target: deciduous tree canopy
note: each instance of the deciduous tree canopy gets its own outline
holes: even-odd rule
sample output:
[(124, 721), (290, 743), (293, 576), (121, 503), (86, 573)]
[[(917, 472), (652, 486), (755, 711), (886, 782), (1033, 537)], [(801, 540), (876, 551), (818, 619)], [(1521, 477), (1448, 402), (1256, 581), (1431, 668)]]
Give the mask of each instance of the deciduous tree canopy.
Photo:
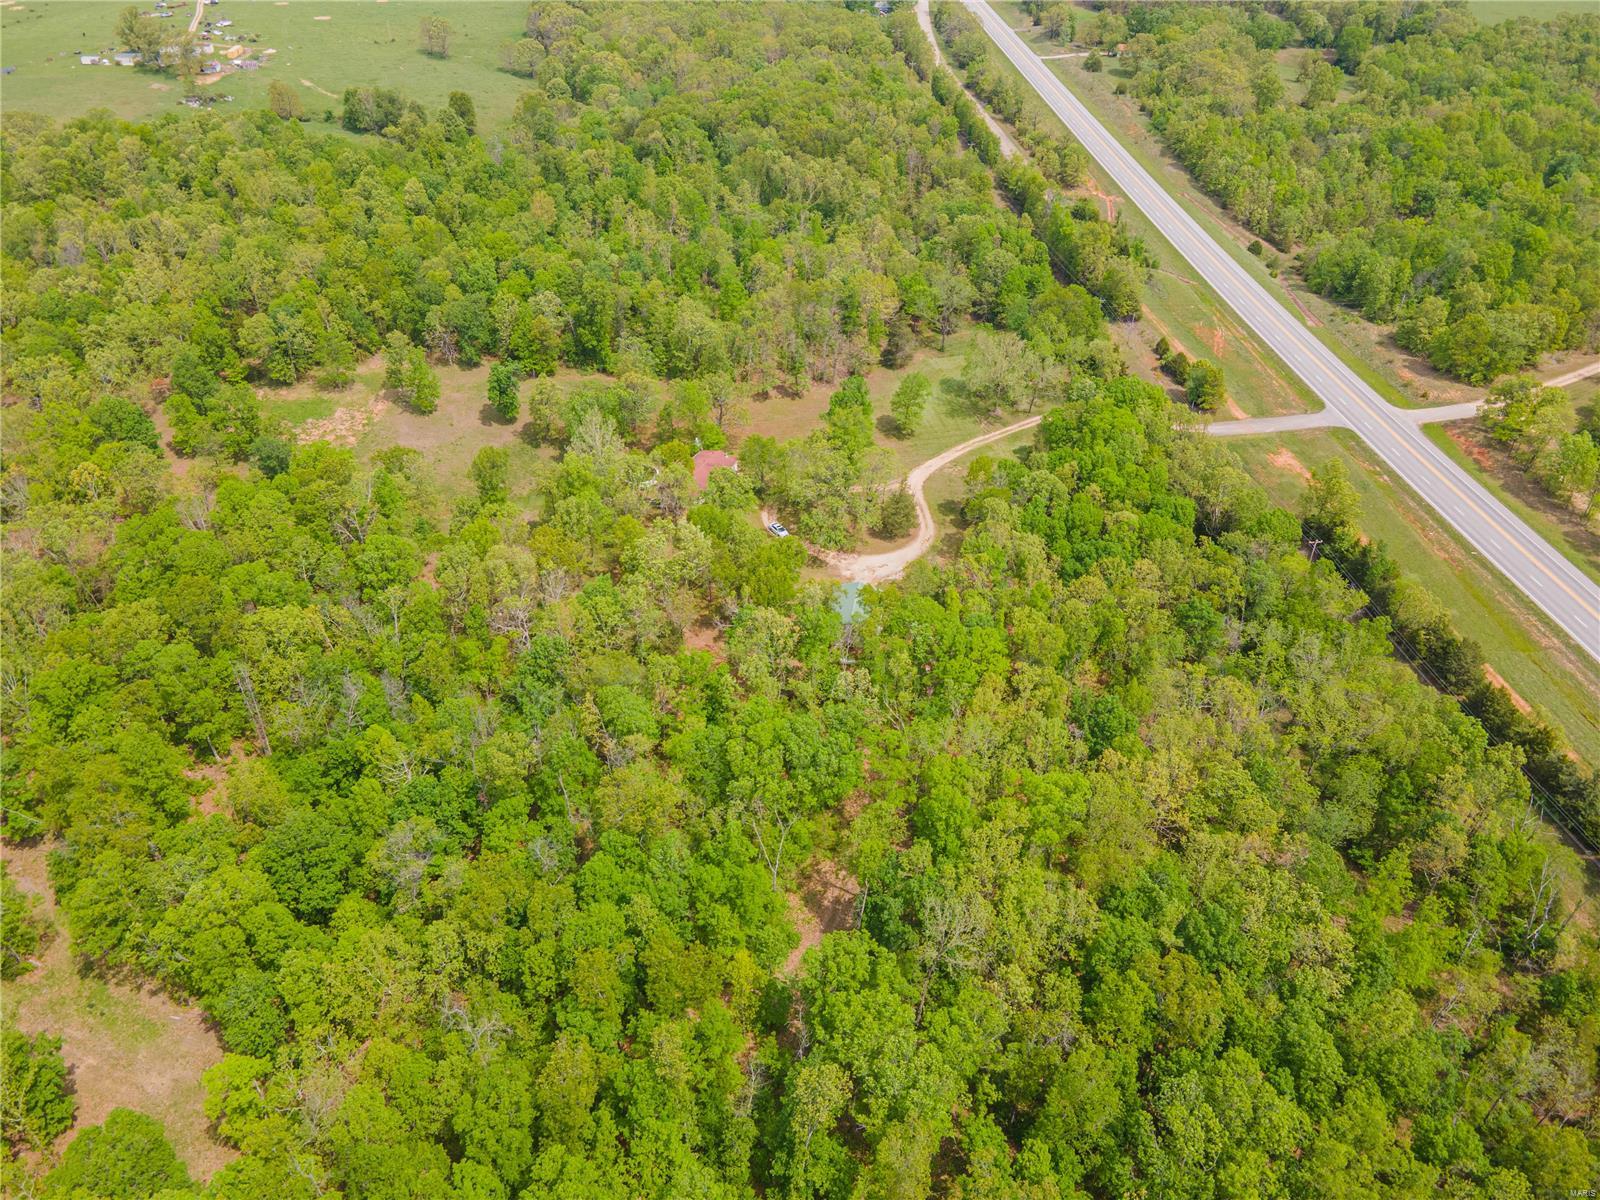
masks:
[[(1265, 6), (1140, 4), (1126, 10), (1132, 94), (1139, 98), (1164, 142), (1199, 182), (1247, 225), (1283, 249), (1304, 247), (1310, 286), (1381, 322), (1398, 321), (1398, 340), (1449, 373), (1478, 384), (1528, 364), (1543, 351), (1593, 344), (1600, 328), (1600, 112), (1596, 69), (1600, 16), (1592, 12), (1482, 25), (1460, 6), (1299, 3), (1277, 14)], [(1306, 47), (1300, 100), (1286, 98), (1274, 54), (1292, 46)]]
[[(1592, 1186), (1600, 972), (1573, 859), (1531, 819), (1520, 746), (1500, 742), (1391, 654), (1389, 630), (1221, 446), (1183, 432), (1166, 394), (1078, 351), (1104, 332), (1096, 298), (1056, 281), (1031, 221), (995, 208), (993, 179), (869, 14), (848, 9), (535, 5), (542, 83), (512, 131), (469, 133), (403, 110), (387, 138), (320, 137), (265, 112), (132, 128), (98, 116), (57, 128), (8, 117), (4, 161), (7, 388), (1, 611), (5, 837), (51, 839), (50, 876), (74, 954), (89, 971), (129, 971), (203, 1007), (229, 1052), (206, 1076), (206, 1117), (239, 1156), (198, 1187), (148, 1117), (114, 1111), (29, 1182), (14, 1152), (49, 1141), (73, 1116), (55, 1040), (5, 1033), (5, 1188), (45, 1196), (521, 1200), (659, 1197), (1530, 1197)], [(801, 577), (805, 546), (759, 529), (757, 497), (804, 507), (818, 534), (905, 512), (874, 439), (864, 364), (897, 313), (933, 339), (946, 280), (996, 326), (968, 381), (983, 405), (1051, 403), (1028, 447), (972, 463), (958, 499), (963, 528), (897, 586), (865, 590), (848, 625), (828, 584)], [(530, 512), (514, 508), (505, 451), (484, 449), (447, 505), (416, 451), (355, 452), (318, 442), (255, 456), (251, 379), (298, 375), (387, 345), (393, 387), (413, 386), (420, 356), (554, 356), (616, 375), (563, 391), (534, 379), (529, 412), (558, 447)], [(720, 432), (731, 375), (836, 378), (821, 428), (788, 444), (753, 436), (696, 492), (687, 439)], [(184, 400), (202, 459), (174, 473), (139, 418), (153, 378)], [(1306, 531), (1355, 553), (1353, 497), (1330, 475), (1313, 487)], [(847, 894), (799, 953), (798, 913), (823, 879)], [(1432, 642), (1467, 674), (1471, 646)], [(7, 914), (5, 950), (31, 944)]]

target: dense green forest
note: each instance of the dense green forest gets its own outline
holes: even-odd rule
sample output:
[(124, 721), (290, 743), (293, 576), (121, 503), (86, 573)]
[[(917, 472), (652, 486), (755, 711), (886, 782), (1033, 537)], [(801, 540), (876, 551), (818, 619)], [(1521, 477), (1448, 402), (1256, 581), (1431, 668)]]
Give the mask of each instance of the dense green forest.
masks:
[(1528, 365), (1543, 351), (1595, 345), (1600, 326), (1600, 13), (1571, 13), (1549, 21), (1511, 20), (1487, 27), (1456, 5), (1299, 3), (1283, 5), (1111, 5), (1092, 18), (1080, 14), (1080, 33), (1112, 48), (1123, 44), (1134, 76), (1120, 85), (1140, 101), (1164, 142), (1202, 186), (1260, 236), (1282, 249), (1303, 248), (1305, 279), (1315, 290), (1357, 308), (1370, 320), (1395, 323), (1397, 341), (1451, 374), (1477, 384)]
[[(1221, 446), (1181, 431), (1161, 389), (1119, 375), (1098, 300), (1054, 256), (1049, 233), (1116, 246), (1022, 171), (993, 173), (964, 141), (958, 91), (936, 96), (874, 14), (809, 5), (538, 6), (549, 49), (513, 128), (475, 131), (469, 102), (428, 113), (383, 94), (347, 97), (346, 125), (387, 110), (395, 120), (361, 134), (319, 132), (265, 111), (127, 126), (96, 115), (58, 127), (8, 113), (0, 151), (4, 228), (4, 836), (51, 845), (50, 876), (76, 957), (90, 970), (149, 979), (204, 1008), (229, 1054), (206, 1074), (208, 1118), (237, 1157), (201, 1186), (148, 1117), (123, 1110), (78, 1133), (58, 1163), (21, 1160), (72, 1124), (73, 1099), (55, 1038), (5, 1029), (4, 1186), (37, 1197), (393, 1198), (798, 1197), (1546, 1197), (1596, 1185), (1600, 962), (1572, 862), (1532, 816), (1522, 755), (1395, 659), (1381, 618)], [(972, 317), (1001, 329), (1049, 408), (1030, 447), (969, 469), (959, 545), (843, 620), (797, 545), (760, 532), (757, 505), (853, 495), (872, 441), (853, 371)], [(564, 365), (607, 374), (541, 430), (557, 450), (534, 515), (508, 505), (503, 460), (479, 456), (471, 494), (447, 504), (418, 453), (290, 444), (261, 418), (254, 387), (313, 375), (335, 382), (381, 348), (395, 388), (426, 396), (429, 361), (489, 356), (521, 377)], [(717, 430), (711, 396), (814, 378), (839, 384), (819, 431), (786, 447), (746, 439), (743, 469), (683, 487), (683, 442)], [(848, 914), (796, 958), (798, 895), (820, 874), (849, 880)], [(1349, 486), (1330, 474), (1312, 487), (1305, 526), (1355, 548)], [(39, 933), (7, 881), (0, 965), (24, 971)], [(632, 379), (675, 388), (656, 410)]]

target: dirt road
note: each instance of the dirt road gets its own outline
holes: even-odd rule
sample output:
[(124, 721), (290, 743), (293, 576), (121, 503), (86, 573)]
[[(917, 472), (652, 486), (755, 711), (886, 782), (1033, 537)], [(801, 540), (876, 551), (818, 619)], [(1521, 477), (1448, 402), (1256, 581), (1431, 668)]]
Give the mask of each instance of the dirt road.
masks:
[[(1043, 417), (1039, 414), (960, 443), (912, 469), (905, 482), (914, 499), (917, 513), (917, 530), (909, 542), (890, 551), (872, 554), (855, 554), (810, 548), (812, 555), (829, 564), (846, 582), (879, 584), (899, 578), (911, 564), (931, 548), (937, 535), (937, 527), (925, 494), (926, 481), (937, 471), (975, 450), (1037, 425)], [(771, 521), (771, 515), (764, 514), (763, 521)]]
[(205, 0), (196, 0), (194, 14), (188, 27), (188, 32), (192, 34), (198, 29), (202, 18), (205, 2)]
[[(1021, 154), (1021, 148), (1008, 130), (998, 122), (985, 105), (974, 99), (985, 122), (998, 138), (1003, 156), (1010, 157)], [(932, 24), (929, 0), (918, 0), (916, 9), (918, 20), (931, 46), (935, 64), (939, 66), (945, 65), (937, 35)]]
[(1580, 380), (1600, 373), (1600, 360), (1596, 360), (1569, 371), (1556, 377), (1540, 381), (1543, 387), (1563, 387)]

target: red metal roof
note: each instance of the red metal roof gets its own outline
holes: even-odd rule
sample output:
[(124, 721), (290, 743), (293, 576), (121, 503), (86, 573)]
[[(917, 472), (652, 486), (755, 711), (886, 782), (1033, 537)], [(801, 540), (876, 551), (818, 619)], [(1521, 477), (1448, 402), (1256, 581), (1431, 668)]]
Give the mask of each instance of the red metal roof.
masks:
[(710, 474), (713, 469), (719, 468), (738, 469), (738, 461), (736, 457), (721, 450), (707, 449), (695, 454), (693, 460), (693, 472), (696, 490), (704, 490), (708, 484)]

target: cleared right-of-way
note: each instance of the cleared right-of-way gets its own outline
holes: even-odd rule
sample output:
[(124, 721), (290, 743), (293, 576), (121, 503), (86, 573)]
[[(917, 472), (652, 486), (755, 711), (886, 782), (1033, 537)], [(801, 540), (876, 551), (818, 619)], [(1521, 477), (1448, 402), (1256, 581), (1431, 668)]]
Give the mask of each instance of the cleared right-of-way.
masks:
[(1132, 156), (983, 0), (964, 0), (989, 35), (1101, 167), (1231, 307), (1327, 405), (1322, 423), (1347, 427), (1363, 438), (1387, 465), (1588, 654), (1600, 662), (1600, 587), (1455, 463), (1421, 431), (1415, 418), (1384, 400), (1232, 258)]

